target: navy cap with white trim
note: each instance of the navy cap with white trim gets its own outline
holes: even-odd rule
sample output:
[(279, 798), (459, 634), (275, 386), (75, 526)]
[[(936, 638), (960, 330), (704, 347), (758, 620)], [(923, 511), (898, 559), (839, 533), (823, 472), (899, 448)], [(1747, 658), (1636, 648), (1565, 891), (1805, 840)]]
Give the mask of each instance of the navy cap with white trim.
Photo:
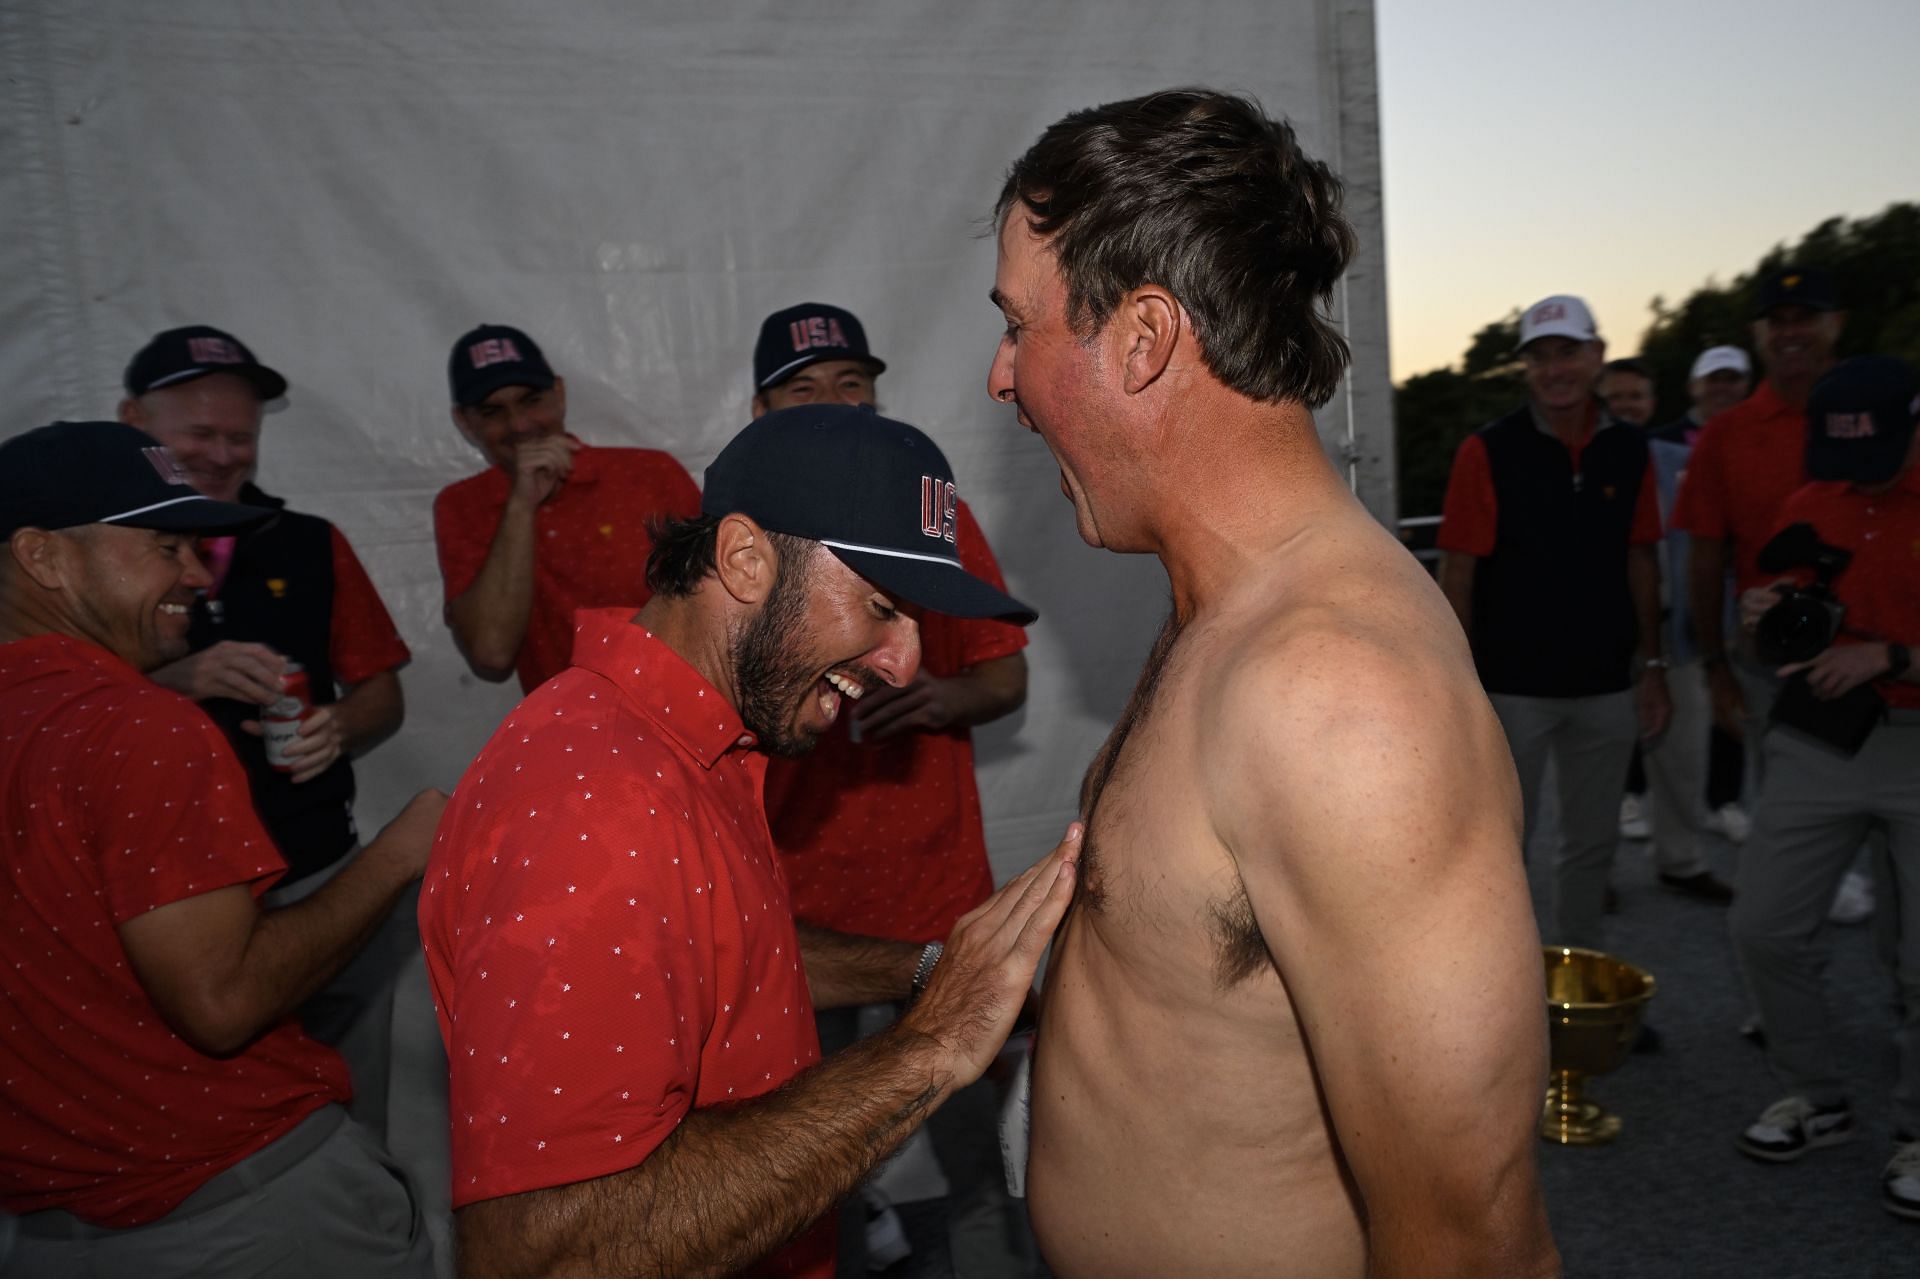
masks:
[(829, 360), (853, 360), (864, 364), (872, 376), (884, 373), (887, 364), (872, 355), (862, 323), (850, 311), (829, 304), (806, 302), (777, 311), (763, 321), (754, 351), (754, 387), (762, 392), (787, 380), (809, 365)]
[(212, 500), (194, 490), (171, 453), (147, 433), (118, 422), (55, 422), (0, 443), (0, 538), (23, 528), (59, 529), (97, 523), (178, 532), (235, 531), (261, 522), (275, 514), (269, 509)]
[(210, 375), (224, 373), (244, 379), (262, 401), (277, 400), (286, 393), (288, 384), (283, 375), (259, 362), (250, 349), (235, 336), (210, 326), (196, 325), (166, 330), (156, 335), (133, 357), (124, 373), (123, 384), (129, 396), (137, 397), (165, 387), (178, 385)]
[(950, 466), (934, 442), (917, 429), (860, 407), (827, 404), (797, 406), (767, 414), (746, 426), (705, 470), (702, 509), (709, 516), (743, 513), (768, 530), (819, 541), (857, 573), (888, 593), (932, 611), (959, 617), (988, 617), (1026, 626), (1037, 619), (1036, 611), (963, 568), (956, 546), (957, 495)]

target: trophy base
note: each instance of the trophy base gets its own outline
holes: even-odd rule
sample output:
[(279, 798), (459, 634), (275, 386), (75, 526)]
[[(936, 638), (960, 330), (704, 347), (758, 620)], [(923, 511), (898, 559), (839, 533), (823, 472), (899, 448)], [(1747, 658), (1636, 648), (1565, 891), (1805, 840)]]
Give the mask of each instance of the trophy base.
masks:
[(1563, 1145), (1597, 1145), (1610, 1143), (1618, 1136), (1623, 1122), (1619, 1117), (1608, 1112), (1597, 1103), (1587, 1099), (1564, 1096), (1557, 1086), (1549, 1088), (1540, 1123), (1540, 1134), (1543, 1139)]

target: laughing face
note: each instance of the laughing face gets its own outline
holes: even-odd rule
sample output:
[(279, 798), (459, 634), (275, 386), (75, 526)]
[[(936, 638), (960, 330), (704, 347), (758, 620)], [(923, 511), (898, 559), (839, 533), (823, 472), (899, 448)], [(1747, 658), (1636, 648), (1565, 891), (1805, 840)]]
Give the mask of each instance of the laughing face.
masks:
[(156, 437), (172, 452), (196, 490), (207, 497), (226, 502), (238, 501), (241, 486), (253, 478), (258, 463), (258, 444), (262, 423), (262, 405), (252, 384), (231, 374), (214, 374), (150, 392), (122, 405), (122, 419)]
[(741, 719), (768, 753), (791, 758), (806, 754), (834, 722), (845, 703), (882, 684), (901, 687), (910, 681), (919, 665), (918, 624), (892, 599), (815, 543), (807, 558), (786, 558), (765, 602), (739, 629), (733, 644), (734, 684)]
[(95, 524), (55, 533), (63, 544), (59, 562), (62, 605), (73, 631), (116, 654), (137, 670), (150, 671), (187, 655), (190, 608), (196, 594), (212, 581), (195, 553), (193, 539), (185, 534)]
[(1795, 304), (1783, 304), (1773, 308), (1752, 326), (1756, 345), (1771, 378), (1791, 383), (1811, 381), (1832, 364), (1833, 354), (1843, 323), (1842, 312), (1822, 311)]
[(1597, 339), (1582, 341), (1560, 336), (1546, 336), (1530, 341), (1521, 351), (1525, 377), (1532, 399), (1543, 411), (1568, 410), (1579, 407), (1595, 396), (1597, 379), (1604, 362), (1605, 343)]

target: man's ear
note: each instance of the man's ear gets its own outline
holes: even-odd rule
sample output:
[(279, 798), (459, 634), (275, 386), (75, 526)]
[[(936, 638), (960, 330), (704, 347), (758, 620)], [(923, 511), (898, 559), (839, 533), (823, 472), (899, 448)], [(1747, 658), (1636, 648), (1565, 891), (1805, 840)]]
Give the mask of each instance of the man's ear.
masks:
[(145, 415), (143, 408), (136, 398), (128, 397), (121, 400), (117, 409), (117, 420), (121, 423), (144, 429)]
[(40, 587), (50, 590), (59, 589), (64, 583), (63, 559), (63, 544), (55, 534), (46, 530), (28, 527), (16, 530), (9, 539), (9, 551), (15, 563)]
[(715, 574), (722, 586), (733, 599), (743, 604), (759, 605), (769, 596), (780, 569), (778, 554), (766, 532), (749, 517), (736, 513), (722, 517), (715, 534)]
[(484, 453), (478, 434), (470, 424), (468, 419), (469, 409), (457, 404), (450, 406), (450, 417), (463, 437), (470, 444)]
[(1114, 320), (1121, 326), (1123, 385), (1128, 394), (1137, 394), (1159, 379), (1169, 365), (1187, 322), (1184, 310), (1176, 298), (1162, 286), (1149, 284), (1132, 290), (1116, 309)]
[(767, 403), (763, 393), (756, 391), (753, 395), (751, 401), (751, 417), (756, 420), (764, 415), (769, 411)]
[(566, 410), (566, 386), (564, 378), (556, 375), (551, 392), (557, 402), (555, 407), (559, 417), (564, 422)]

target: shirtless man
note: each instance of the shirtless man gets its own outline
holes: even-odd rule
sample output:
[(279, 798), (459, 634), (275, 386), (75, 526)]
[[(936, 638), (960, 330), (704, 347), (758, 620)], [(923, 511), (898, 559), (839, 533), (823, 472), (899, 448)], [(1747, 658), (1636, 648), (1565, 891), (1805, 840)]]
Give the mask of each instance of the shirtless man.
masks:
[(999, 199), (995, 301), (1007, 320), (989, 386), (1053, 452), (1083, 540), (1116, 552), (1156, 553), (1170, 576), (1174, 609), (1082, 793), (1088, 827), (1075, 903), (1053, 946), (1033, 1082), (1029, 1199), (1044, 1256), (1060, 1276), (1537, 1276), (1558, 1274), (1533, 1155), (1546, 1070), (1542, 962), (1522, 869), (1516, 775), (1458, 625), (1435, 585), (1360, 505), (1325, 458), (1309, 411), (1331, 396), (1346, 362), (1345, 342), (1319, 312), (1354, 249), (1335, 178), (1250, 101), (1181, 90), (1079, 112), (1054, 125), (1014, 166)]

